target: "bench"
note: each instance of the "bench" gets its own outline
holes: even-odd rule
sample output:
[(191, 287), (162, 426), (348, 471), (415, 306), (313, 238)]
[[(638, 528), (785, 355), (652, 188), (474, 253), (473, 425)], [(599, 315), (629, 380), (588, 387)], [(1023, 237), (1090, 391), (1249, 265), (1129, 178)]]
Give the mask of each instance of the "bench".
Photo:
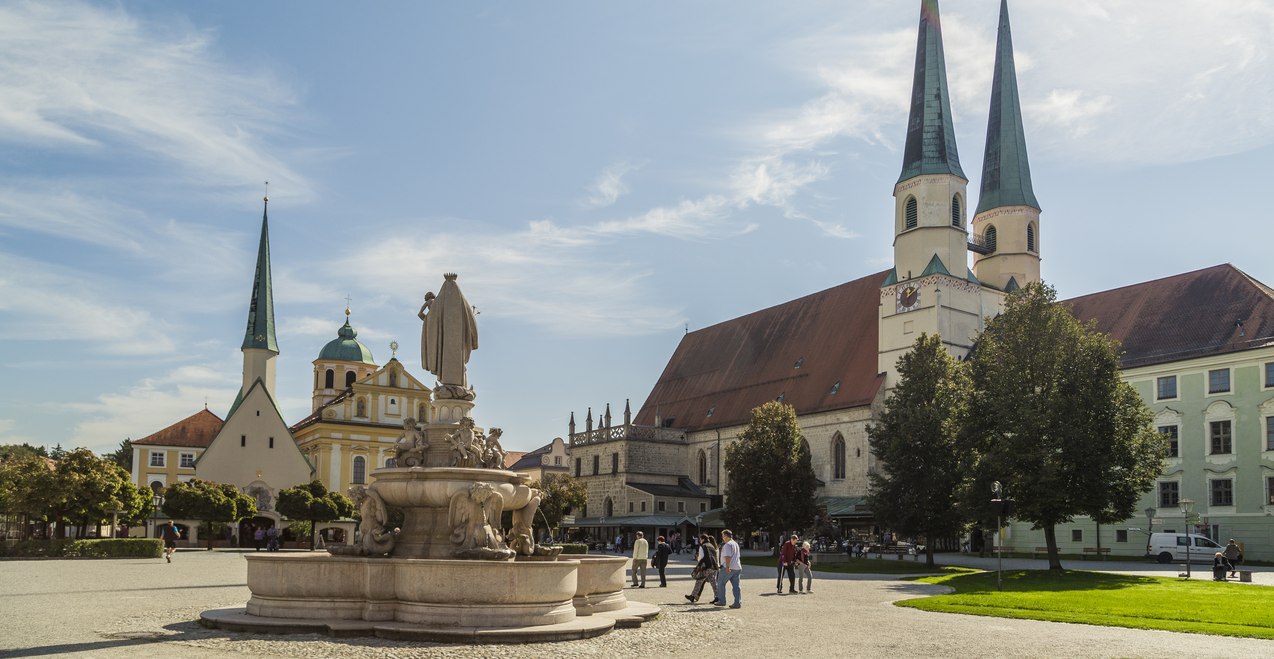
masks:
[(1013, 554), (1015, 551), (1015, 547), (1011, 546), (1001, 546), (999, 547), (992, 547), (990, 551), (994, 556), (997, 552), (1001, 552), (1005, 554)]
[(1087, 555), (1100, 555), (1103, 560), (1105, 560), (1106, 556), (1110, 554), (1111, 550), (1109, 547), (1087, 547), (1082, 549), (1081, 559), (1086, 560)]
[(1238, 570), (1239, 577), (1239, 581), (1243, 583), (1252, 583), (1252, 571)]
[(895, 554), (898, 560), (903, 560), (904, 556), (908, 553), (908, 548), (898, 546), (886, 547), (877, 546), (871, 548), (868, 553), (876, 553), (878, 559), (883, 559), (884, 554)]
[(1034, 547), (1032, 554), (1033, 559), (1038, 557), (1038, 555), (1043, 554), (1047, 555), (1048, 551), (1048, 547)]

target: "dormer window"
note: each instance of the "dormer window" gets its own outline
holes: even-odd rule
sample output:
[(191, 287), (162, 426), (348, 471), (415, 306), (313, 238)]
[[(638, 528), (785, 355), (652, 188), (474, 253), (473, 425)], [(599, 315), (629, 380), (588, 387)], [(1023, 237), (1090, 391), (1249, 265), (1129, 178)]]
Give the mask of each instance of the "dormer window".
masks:
[(918, 204), (915, 197), (908, 197), (905, 203), (905, 230), (915, 229), (918, 225)]

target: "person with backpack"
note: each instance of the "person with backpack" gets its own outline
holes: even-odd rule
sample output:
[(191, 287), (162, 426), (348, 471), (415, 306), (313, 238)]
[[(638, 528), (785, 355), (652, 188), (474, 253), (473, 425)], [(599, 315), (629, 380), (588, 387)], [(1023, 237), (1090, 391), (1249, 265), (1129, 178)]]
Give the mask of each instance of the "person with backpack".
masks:
[(670, 556), (673, 551), (672, 547), (666, 542), (664, 536), (657, 536), (657, 544), (652, 562), (658, 572), (660, 581), (660, 587), (666, 587), (666, 576), (665, 572), (668, 562)]
[(710, 584), (713, 594), (713, 601), (718, 600), (718, 591), (716, 581), (718, 566), (717, 552), (711, 536), (705, 533), (699, 536), (697, 547), (697, 562), (691, 576), (696, 580), (692, 593), (684, 596), (690, 603), (696, 603), (700, 598), (705, 582)]
[(170, 520), (169, 523), (161, 528), (161, 535), (164, 542), (165, 550), (164, 555), (168, 563), (172, 563), (172, 557), (176, 550), (176, 541), (181, 538), (181, 532), (175, 525), (174, 521)]

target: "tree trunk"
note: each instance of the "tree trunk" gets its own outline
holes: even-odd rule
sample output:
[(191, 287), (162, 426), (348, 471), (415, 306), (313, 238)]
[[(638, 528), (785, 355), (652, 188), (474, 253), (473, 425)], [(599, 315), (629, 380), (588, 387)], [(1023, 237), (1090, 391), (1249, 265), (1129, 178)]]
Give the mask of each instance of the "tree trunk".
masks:
[(318, 534), (317, 524), (317, 520), (311, 520), (311, 544), (310, 551), (314, 551), (316, 548), (317, 532)]
[(213, 550), (213, 522), (209, 520), (205, 522), (207, 539), (206, 540), (206, 549), (209, 551)]
[(1043, 527), (1046, 543), (1048, 550), (1049, 570), (1063, 570), (1058, 552), (1054, 525), (1050, 524)]
[(926, 542), (926, 566), (930, 568), (934, 568), (935, 566), (934, 553), (935, 555), (934, 547), (932, 542)]

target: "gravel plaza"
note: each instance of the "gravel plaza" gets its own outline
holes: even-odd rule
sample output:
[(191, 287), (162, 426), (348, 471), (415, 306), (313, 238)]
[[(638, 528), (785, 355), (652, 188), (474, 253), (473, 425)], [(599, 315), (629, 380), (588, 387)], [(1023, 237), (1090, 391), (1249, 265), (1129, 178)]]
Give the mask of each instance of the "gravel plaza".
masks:
[[(941, 587), (907, 582), (891, 576), (817, 574), (813, 595), (776, 595), (773, 571), (749, 566), (744, 570), (743, 609), (711, 607), (706, 597), (694, 606), (682, 599), (691, 587), (689, 558), (674, 556), (667, 589), (657, 587), (657, 577), (644, 589), (626, 589), (629, 599), (660, 605), (664, 615), (638, 629), (618, 629), (595, 639), (546, 644), (467, 646), (398, 642), (375, 638), (333, 638), (313, 635), (266, 636), (205, 629), (195, 622), (203, 609), (243, 606), (249, 596), (241, 551), (185, 551), (167, 565), (162, 559), (2, 561), (0, 569), (0, 657), (521, 657), (649, 657), (710, 652), (738, 656), (782, 653), (821, 657), (1266, 657), (1274, 654), (1274, 641), (932, 613), (891, 606), (895, 600), (940, 593)], [(1176, 565), (1087, 561), (1066, 566), (1171, 577)], [(948, 562), (993, 569), (994, 560), (964, 556), (942, 556)], [(1257, 570), (1254, 585), (1235, 584), (1235, 588), (1274, 586), (1274, 570)], [(1005, 569), (1042, 568), (1044, 561), (1005, 560)], [(1196, 578), (1207, 578), (1206, 566), (1196, 566)]]

